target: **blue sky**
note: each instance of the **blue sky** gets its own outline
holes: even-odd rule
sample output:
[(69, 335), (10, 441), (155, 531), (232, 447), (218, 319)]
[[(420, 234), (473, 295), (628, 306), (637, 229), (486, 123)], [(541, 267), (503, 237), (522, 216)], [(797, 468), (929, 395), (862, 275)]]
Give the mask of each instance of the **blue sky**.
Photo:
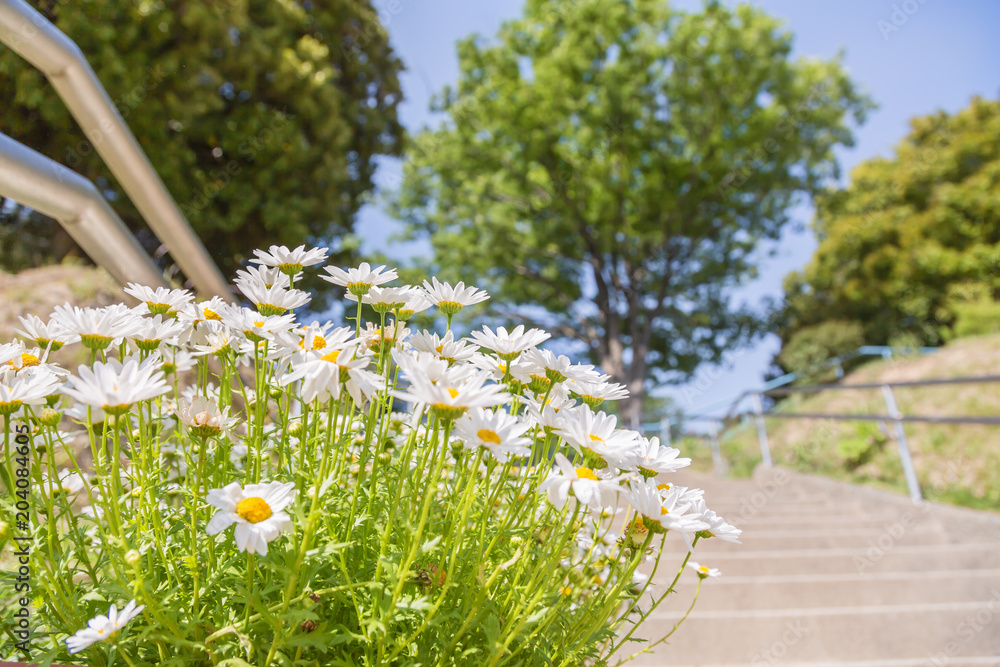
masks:
[[(1000, 91), (1000, 2), (994, 0), (761, 0), (753, 2), (784, 21), (795, 36), (795, 51), (798, 56), (829, 58), (843, 50), (849, 73), (880, 105), (856, 133), (856, 147), (839, 152), (845, 178), (854, 165), (878, 155), (888, 156), (907, 132), (909, 118), (943, 109), (952, 113), (967, 105), (973, 94), (995, 99)], [(402, 78), (406, 100), (401, 110), (403, 124), (412, 132), (433, 121), (428, 106), (431, 95), (458, 78), (455, 42), (473, 32), (491, 37), (503, 21), (520, 15), (522, 0), (376, 0), (392, 43), (408, 69)], [(780, 345), (773, 335), (738, 353), (721, 368), (703, 367), (690, 383), (659, 392), (672, 394), (686, 412), (693, 412), (759, 385), (769, 361)], [(796, 211), (797, 224), (790, 228), (771, 256), (762, 258), (760, 279), (740, 290), (736, 298), (755, 302), (766, 296), (780, 296), (783, 276), (807, 263), (817, 245), (808, 227), (812, 210), (807, 205)], [(367, 206), (360, 214), (358, 229), (366, 249), (402, 259), (420, 248), (385, 245), (384, 238), (399, 227), (375, 206)], [(399, 165), (386, 160), (375, 180), (389, 188), (398, 179)], [(673, 3), (681, 8), (695, 8), (702, 3), (690, 0)]]

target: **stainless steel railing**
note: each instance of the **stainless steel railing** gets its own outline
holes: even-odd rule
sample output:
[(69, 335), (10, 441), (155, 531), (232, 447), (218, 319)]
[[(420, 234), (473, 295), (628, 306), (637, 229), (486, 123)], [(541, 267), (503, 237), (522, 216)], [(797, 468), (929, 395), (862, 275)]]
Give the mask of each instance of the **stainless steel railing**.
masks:
[[(0, 0), (0, 41), (44, 73), (97, 151), (155, 234), (168, 248), (173, 259), (202, 295), (233, 298), (224, 278), (187, 222), (76, 44), (39, 13), (22, 0)], [(116, 246), (123, 248), (138, 243), (129, 235), (132, 243), (120, 237), (124, 225), (98, 222), (106, 217), (98, 214), (86, 224), (69, 231), (98, 264), (104, 254), (93, 255), (90, 250), (114, 237)], [(41, 188), (43, 178), (21, 183), (28, 197), (41, 206), (66, 207), (54, 200), (59, 193)], [(144, 263), (123, 263), (120, 259), (118, 269), (106, 266), (109, 272), (136, 271), (127, 279), (149, 282), (148, 278), (140, 279)], [(25, 153), (9, 146), (8, 160)], [(100, 229), (100, 235), (81, 242), (79, 238)], [(10, 195), (14, 200), (40, 211), (44, 209)], [(83, 185), (76, 181), (74, 187)]]

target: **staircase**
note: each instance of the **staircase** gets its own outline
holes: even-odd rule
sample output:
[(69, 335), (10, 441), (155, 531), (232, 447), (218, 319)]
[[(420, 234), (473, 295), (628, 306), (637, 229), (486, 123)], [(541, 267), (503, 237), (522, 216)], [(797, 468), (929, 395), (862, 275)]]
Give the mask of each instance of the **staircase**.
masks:
[[(671, 482), (705, 488), (707, 504), (743, 530), (743, 546), (712, 539), (698, 544), (694, 558), (701, 564), (720, 569), (723, 576), (704, 580), (696, 608), (669, 641), (634, 659), (633, 665), (832, 667), (963, 667), (1000, 664), (1000, 515), (928, 503), (916, 505), (902, 496), (779, 469), (762, 470), (751, 480), (722, 480), (693, 473), (669, 476)], [(682, 575), (676, 593), (661, 605), (637, 634), (655, 640), (667, 634), (690, 604), (698, 579), (690, 569)], [(677, 571), (672, 566), (656, 576), (661, 593)], [(679, 539), (667, 541), (677, 556), (669, 561), (680, 564), (685, 549)], [(635, 643), (620, 652), (626, 656), (641, 649)]]

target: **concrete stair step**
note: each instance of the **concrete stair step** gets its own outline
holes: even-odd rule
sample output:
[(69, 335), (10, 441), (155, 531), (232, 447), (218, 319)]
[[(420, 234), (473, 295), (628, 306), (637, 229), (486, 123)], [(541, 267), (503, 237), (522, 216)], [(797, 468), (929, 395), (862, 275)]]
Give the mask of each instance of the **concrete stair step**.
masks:
[[(832, 529), (856, 528), (860, 529), (881, 528), (899, 522), (901, 518), (901, 514), (892, 514), (885, 513), (877, 515), (870, 515), (862, 514), (853, 516), (833, 515), (820, 515), (804, 517), (798, 520), (785, 517), (763, 516), (746, 516), (738, 514), (722, 515), (727, 521), (740, 528), (746, 530), (752, 527), (761, 530), (779, 530), (794, 531), (815, 529), (819, 526)], [(938, 525), (933, 520), (922, 520), (918, 525)]]
[[(1000, 655), (1000, 593), (990, 601), (893, 605), (734, 611), (694, 611), (672, 637), (663, 655), (645, 655), (638, 658), (634, 665), (663, 665), (668, 654), (692, 665), (743, 665), (786, 664), (798, 661), (898, 659), (924, 660), (926, 665), (933, 665), (933, 656), (983, 657)], [(647, 621), (643, 636), (656, 639), (670, 631), (683, 612), (655, 612)]]
[[(786, 549), (767, 551), (732, 550), (703, 554), (696, 548), (693, 559), (707, 566), (719, 568), (723, 575), (736, 576), (814, 574), (855, 574), (889, 572), (912, 572), (967, 569), (1000, 569), (1000, 546), (995, 543), (972, 543), (911, 546), (903, 544), (873, 551), (866, 548), (810, 549)], [(668, 548), (678, 551), (664, 556), (663, 567), (667, 572), (672, 559), (679, 564), (683, 555), (676, 544), (671, 547), (668, 539)]]
[[(990, 656), (973, 656), (965, 658), (948, 657), (944, 659), (939, 657), (909, 658), (877, 660), (843, 661), (831, 662), (827, 661), (817, 662), (786, 662), (770, 663), (764, 662), (758, 663), (762, 666), (770, 664), (779, 664), (783, 667), (945, 667), (975, 667), (988, 666), (995, 667), (1000, 664), (1000, 659)], [(673, 667), (696, 667), (687, 663), (682, 664), (672, 663), (661, 663)], [(697, 667), (733, 667), (729, 665), (715, 664), (717, 665), (700, 665)]]
[[(632, 664), (701, 667), (767, 666), (790, 667), (1000, 667), (1000, 515), (929, 503), (913, 503), (903, 495), (774, 468), (757, 470), (752, 480), (721, 480), (693, 473), (665, 476), (663, 481), (704, 488), (707, 505), (744, 531), (742, 546), (711, 539), (700, 542), (692, 559), (722, 571), (723, 577), (704, 582), (695, 610), (670, 641), (641, 656)], [(690, 604), (698, 581), (692, 572), (683, 572), (676, 591), (636, 634), (656, 640), (668, 633)], [(649, 593), (660, 595), (687, 553), (681, 540), (668, 535), (666, 555)], [(621, 658), (643, 648), (639, 643), (619, 651)]]
[[(957, 570), (899, 573), (895, 572), (837, 575), (792, 575), (753, 577), (722, 577), (704, 582), (695, 610), (702, 611), (838, 607), (989, 601), (991, 590), (1000, 591), (1000, 569), (987, 570)], [(676, 588), (677, 595), (671, 598), (671, 604), (682, 603), (693, 596), (696, 580), (692, 573), (683, 575)], [(668, 582), (650, 587), (654, 595), (661, 595)]]
[(818, 531), (803, 531), (797, 535), (780, 532), (774, 533), (747, 529), (741, 537), (741, 545), (717, 539), (700, 540), (696, 548), (696, 558), (705, 553), (725, 552), (742, 550), (757, 551), (771, 551), (791, 548), (796, 550), (815, 549), (854, 548), (863, 551), (869, 548), (886, 549), (900, 545), (933, 545), (946, 543), (947, 538), (940, 530), (926, 528), (920, 529), (912, 528), (908, 530), (890, 532), (883, 530), (851, 531), (829, 531), (825, 533)]

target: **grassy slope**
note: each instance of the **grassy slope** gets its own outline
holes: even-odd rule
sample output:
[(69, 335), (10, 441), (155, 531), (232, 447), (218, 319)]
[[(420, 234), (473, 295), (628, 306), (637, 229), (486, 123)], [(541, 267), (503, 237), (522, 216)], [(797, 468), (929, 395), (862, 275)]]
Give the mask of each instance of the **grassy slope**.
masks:
[[(775, 463), (837, 478), (907, 492), (891, 424), (882, 430), (876, 423), (772, 418), (765, 420)], [(905, 428), (925, 498), (1000, 512), (1000, 426), (912, 424)], [(958, 340), (934, 354), (923, 357), (874, 362), (861, 367), (844, 380), (849, 384), (1000, 374), (1000, 334)], [(895, 389), (901, 412), (911, 415), (955, 415), (1000, 416), (1000, 383)], [(885, 404), (879, 390), (829, 391), (810, 396), (796, 396), (782, 403), (778, 409), (787, 412), (855, 413), (886, 414)], [(732, 476), (747, 475), (760, 460), (756, 429), (749, 421), (730, 428), (723, 436), (722, 448)], [(711, 469), (711, 458), (706, 446), (689, 441), (680, 446), (703, 469)]]
[[(47, 320), (55, 306), (67, 303), (77, 306), (102, 306), (122, 301), (126, 296), (114, 280), (103, 269), (67, 263), (26, 270), (16, 274), (0, 273), (0, 343), (11, 342), (17, 335), (13, 330), (21, 326), (17, 317), (32, 314)], [(72, 346), (53, 355), (53, 358), (70, 369), (87, 358), (85, 352), (80, 346)]]

